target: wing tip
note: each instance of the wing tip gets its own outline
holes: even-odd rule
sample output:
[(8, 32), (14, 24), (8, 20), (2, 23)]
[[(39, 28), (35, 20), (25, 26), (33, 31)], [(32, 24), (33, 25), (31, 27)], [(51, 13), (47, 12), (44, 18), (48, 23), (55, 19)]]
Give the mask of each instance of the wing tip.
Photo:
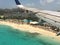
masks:
[(21, 5), (22, 4), (18, 1), (20, 0), (15, 0), (15, 2), (17, 5)]

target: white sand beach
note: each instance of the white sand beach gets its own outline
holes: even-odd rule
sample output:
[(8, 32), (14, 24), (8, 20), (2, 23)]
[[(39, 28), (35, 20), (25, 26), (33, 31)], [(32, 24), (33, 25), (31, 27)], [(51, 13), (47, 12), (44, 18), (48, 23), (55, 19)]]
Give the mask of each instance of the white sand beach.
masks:
[[(56, 36), (56, 34), (52, 32), (45, 30), (41, 28), (37, 28), (30, 25), (27, 25), (27, 24), (16, 24), (16, 23), (12, 23), (12, 22), (0, 21), (0, 24), (8, 25), (16, 29), (20, 29), (21, 31), (31, 32), (31, 33), (39, 33), (43, 35), (50, 36), (53, 38), (57, 40), (60, 40), (60, 36)], [(22, 29), (22, 30), (21, 30)]]

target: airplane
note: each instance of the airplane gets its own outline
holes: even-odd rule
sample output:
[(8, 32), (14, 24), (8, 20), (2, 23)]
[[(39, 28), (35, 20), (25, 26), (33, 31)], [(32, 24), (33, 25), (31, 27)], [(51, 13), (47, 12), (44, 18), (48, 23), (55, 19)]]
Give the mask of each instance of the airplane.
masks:
[[(17, 7), (21, 9), (28, 10), (28, 11), (32, 11), (32, 12), (36, 13), (35, 15), (39, 18), (39, 22), (41, 22), (43, 19), (45, 22), (43, 22), (49, 24), (50, 26), (53, 26), (56, 27), (57, 30), (59, 28), (60, 31), (60, 12), (56, 12), (57, 11), (39, 10), (35, 8), (26, 7), (24, 6), (19, 2), (19, 0), (15, 0), (15, 3), (16, 3)], [(37, 13), (36, 12), (37, 12)]]

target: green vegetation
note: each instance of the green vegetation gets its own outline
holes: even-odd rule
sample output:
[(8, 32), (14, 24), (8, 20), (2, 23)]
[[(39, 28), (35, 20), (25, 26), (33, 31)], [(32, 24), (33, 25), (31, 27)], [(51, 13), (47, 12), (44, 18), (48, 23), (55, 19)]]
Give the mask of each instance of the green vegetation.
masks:
[(19, 19), (17, 20), (22, 19), (26, 19), (31, 20), (38, 21), (38, 18), (34, 15), (37, 14), (31, 11), (21, 9), (17, 8), (12, 8), (14, 9), (0, 9), (0, 19)]

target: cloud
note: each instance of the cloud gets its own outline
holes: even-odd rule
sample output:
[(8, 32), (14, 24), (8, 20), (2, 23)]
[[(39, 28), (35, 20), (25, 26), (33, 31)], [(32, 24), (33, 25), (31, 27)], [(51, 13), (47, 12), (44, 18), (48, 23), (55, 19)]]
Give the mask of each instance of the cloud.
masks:
[(40, 0), (40, 4), (43, 5), (47, 4), (46, 3), (46, 1), (44, 0)]
[(34, 6), (36, 4), (32, 3), (28, 3), (25, 5), (30, 6)]
[(56, 0), (40, 0), (40, 4), (42, 5), (46, 5), (55, 1)]
[(60, 0), (59, 0), (55, 3), (59, 5), (60, 5)]
[(55, 1), (56, 0), (45, 0), (48, 2), (46, 3), (51, 3)]

